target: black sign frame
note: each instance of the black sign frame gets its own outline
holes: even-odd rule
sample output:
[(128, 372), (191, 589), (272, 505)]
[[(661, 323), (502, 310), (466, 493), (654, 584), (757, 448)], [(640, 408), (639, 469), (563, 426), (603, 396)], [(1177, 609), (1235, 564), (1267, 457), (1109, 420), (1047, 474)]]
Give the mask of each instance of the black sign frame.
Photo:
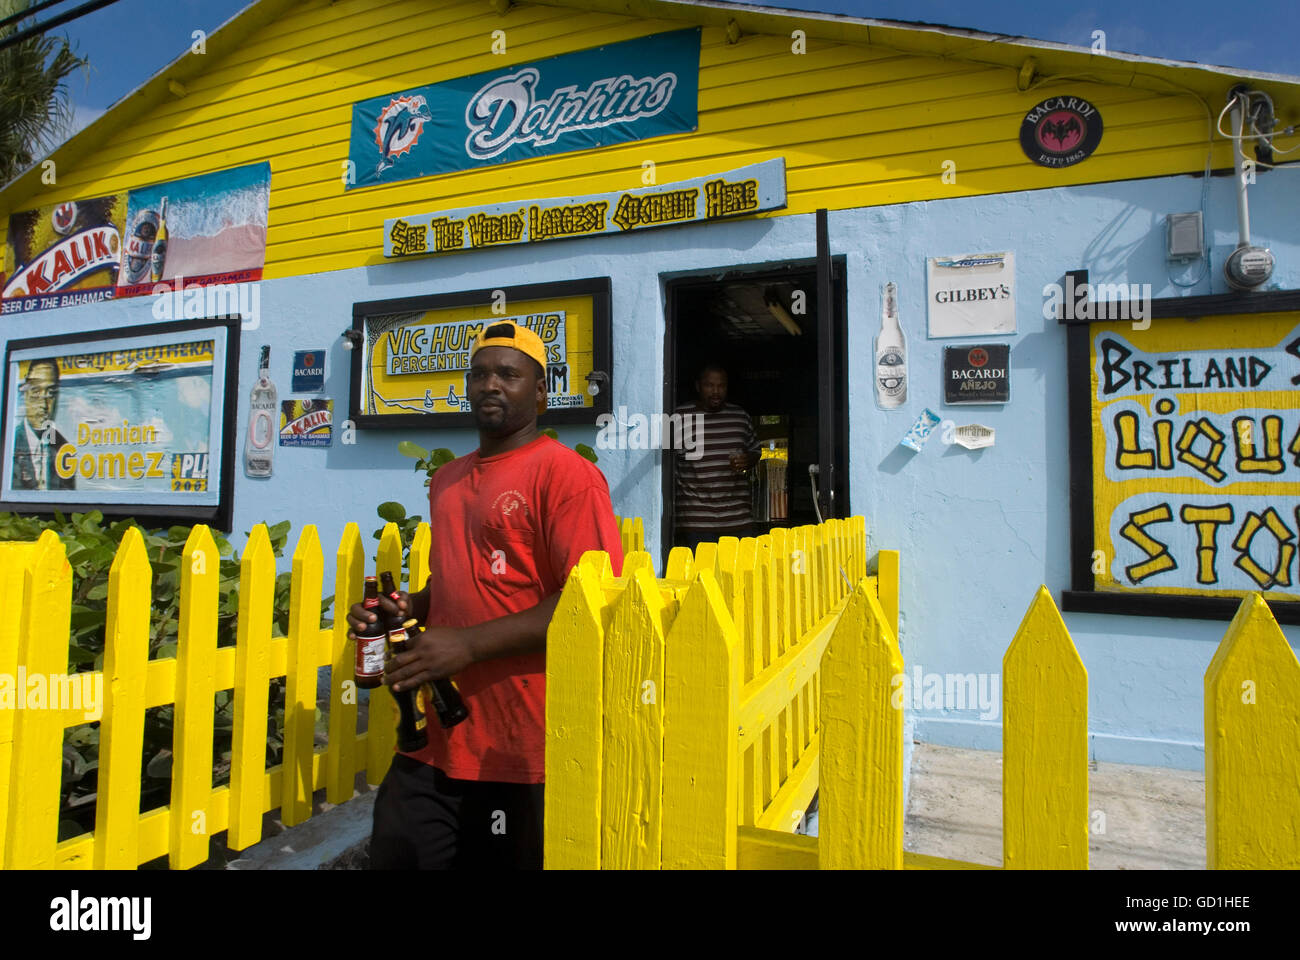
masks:
[[(1094, 541), (1094, 508), (1090, 344), (1092, 322), (1109, 322), (1110, 314), (1090, 299), (1080, 319), (1069, 318), (1072, 306), (1063, 301), (1058, 307), (1057, 323), (1066, 327), (1071, 580), (1070, 589), (1061, 591), (1061, 607), (1064, 611), (1222, 621), (1231, 621), (1240, 607), (1241, 599), (1182, 595), (1121, 593), (1097, 590), (1092, 569)], [(1300, 290), (1152, 299), (1150, 320), (1300, 310)], [(1300, 602), (1265, 598), (1277, 622), (1300, 625)], [(1075, 270), (1066, 273), (1062, 287), (1090, 291), (1088, 270)]]
[[(42, 503), (19, 500), (0, 500), (0, 510), (50, 519), (57, 512), (65, 515), (98, 511), (106, 518), (133, 518), (142, 524), (207, 524), (224, 533), (230, 533), (233, 515), (237, 447), (242, 453), (242, 435), (237, 429), (240, 341), (243, 318), (238, 315), (175, 321), (52, 336), (9, 340), (4, 354), (3, 399), (0, 403), (0, 424), (8, 424), (12, 391), (10, 358), (13, 352), (35, 347), (54, 348), (65, 346), (75, 349), (84, 346), (89, 353), (99, 341), (145, 336), (171, 339), (178, 334), (225, 328), (225, 370), (213, 368), (213, 403), (221, 405), (222, 452), (215, 478), (218, 484), (218, 503), (189, 506), (170, 503), (145, 502), (109, 504), (90, 501), (70, 503)], [(3, 470), (12, 470), (10, 451), (4, 450), (0, 465)]]
[(504, 296), (506, 302), (588, 295), (592, 298), (593, 373), (604, 373), (592, 407), (550, 410), (538, 416), (539, 426), (579, 424), (595, 424), (600, 416), (613, 412), (612, 386), (613, 370), (611, 287), (610, 276), (570, 280), (355, 303), (353, 307), (353, 340), (357, 345), (350, 353), (349, 419), (357, 429), (411, 429), (474, 428), (476, 424), (472, 413), (448, 413), (362, 414), (363, 352), (369, 317), (482, 304), (486, 308)]

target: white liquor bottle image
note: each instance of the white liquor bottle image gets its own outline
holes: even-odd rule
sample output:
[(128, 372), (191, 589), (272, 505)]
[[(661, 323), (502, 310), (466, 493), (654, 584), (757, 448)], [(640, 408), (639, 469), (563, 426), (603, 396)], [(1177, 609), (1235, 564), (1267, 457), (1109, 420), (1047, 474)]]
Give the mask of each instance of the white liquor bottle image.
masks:
[(262, 345), (260, 354), (258, 378), (252, 389), (250, 397), (250, 415), (244, 451), (244, 470), (247, 477), (270, 477), (272, 473), (272, 460), (277, 432), (276, 415), (278, 406), (276, 389), (269, 376), (269, 345)]
[(898, 318), (896, 287), (892, 281), (885, 285), (881, 327), (875, 346), (876, 396), (878, 405), (884, 409), (895, 409), (905, 404), (907, 391), (907, 365), (905, 341)]

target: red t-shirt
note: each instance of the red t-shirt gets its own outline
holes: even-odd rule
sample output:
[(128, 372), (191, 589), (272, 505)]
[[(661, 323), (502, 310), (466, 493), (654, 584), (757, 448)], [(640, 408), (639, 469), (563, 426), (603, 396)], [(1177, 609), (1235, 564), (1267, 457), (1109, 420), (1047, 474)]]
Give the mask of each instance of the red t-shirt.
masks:
[[(562, 589), (570, 571), (587, 549), (608, 551), (615, 574), (621, 571), (623, 556), (606, 480), (594, 464), (543, 434), (519, 449), (486, 458), (472, 452), (440, 467), (430, 485), (430, 523), (432, 530), (429, 626), (466, 627), (528, 609)], [(545, 711), (545, 651), (472, 664), (455, 677), (470, 717), (450, 730), (443, 730), (432, 715), (427, 726), (430, 745), (412, 756), (456, 779), (538, 784), (544, 781)]]

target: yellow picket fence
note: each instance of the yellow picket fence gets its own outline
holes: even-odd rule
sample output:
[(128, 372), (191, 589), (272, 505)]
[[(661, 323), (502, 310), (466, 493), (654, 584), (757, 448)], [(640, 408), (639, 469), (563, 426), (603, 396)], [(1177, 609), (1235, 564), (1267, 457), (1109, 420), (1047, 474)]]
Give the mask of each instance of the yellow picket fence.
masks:
[[(859, 556), (844, 567), (855, 585), (850, 595), (817, 574), (800, 581), (784, 565), (748, 564), (762, 547), (703, 544), (694, 558), (670, 557), (669, 578), (653, 580), (646, 559), (634, 558), (624, 578), (611, 578), (603, 554), (588, 555), (568, 581), (548, 638), (546, 865), (550, 867), (704, 867), (752, 869), (994, 869), (903, 850), (903, 662), (897, 642), (897, 554), (881, 551), (877, 578), (863, 576), (860, 525), (846, 541)], [(1245, 598), (1205, 674), (1207, 867), (1212, 868), (1300, 868), (1300, 664), (1261, 596)], [(1040, 587), (1002, 661), (1004, 869), (1087, 869), (1089, 832), (1087, 674), (1048, 590)], [(782, 814), (796, 811), (805, 794), (796, 771), (815, 762), (819, 787), (819, 837), (791, 835)], [(809, 720), (786, 750), (789, 693), (810, 691)], [(810, 593), (824, 614), (813, 623), (791, 610)], [(793, 650), (768, 649), (782, 637), (800, 637)], [(790, 558), (773, 531), (772, 554)], [(777, 578), (777, 590), (761, 587), (765, 575)]]
[[(897, 644), (899, 554), (881, 550), (874, 576), (867, 573), (864, 521), (854, 518), (670, 552), (665, 577), (656, 581), (649, 554), (629, 548), (621, 577), (613, 578), (605, 554), (588, 553), (569, 578), (548, 635), (546, 866), (550, 867), (879, 868), (976, 869), (982, 867), (903, 851), (903, 713), (895, 679), (905, 672)], [(138, 531), (125, 535), (110, 574), (104, 669), (93, 674), (103, 689), (95, 831), (57, 841), (64, 732), (87, 721), (84, 702), (61, 709), (0, 709), (0, 867), (129, 868), (165, 855), (179, 869), (207, 859), (210, 836), (225, 829), (231, 850), (260, 841), (263, 815), (276, 809), (286, 826), (307, 820), (318, 789), (334, 804), (351, 799), (357, 774), (380, 783), (392, 758), (396, 709), (384, 687), (370, 692), (366, 732), (357, 733), (358, 713), (345, 620), (320, 628), (324, 560), (315, 527), (305, 527), (294, 550), (288, 637), (271, 637), (276, 565), (266, 528), (257, 526), (241, 559), (237, 643), (217, 647), (218, 554), (207, 527), (194, 527), (183, 553), (177, 655), (149, 660), (151, 569)], [(1261, 597), (1244, 600), (1205, 676), (1207, 864), (1210, 868), (1300, 867), (1300, 664)], [(1087, 868), (1088, 851), (1087, 675), (1052, 599), (1040, 588), (1003, 660), (1004, 868)], [(50, 693), (67, 670), (72, 575), (63, 544), (48, 531), (35, 544), (0, 544), (0, 677), (45, 677)], [(172, 796), (166, 806), (140, 812), (145, 710), (174, 703)], [(357, 526), (348, 524), (337, 551), (335, 611), (358, 600), (366, 557)], [(213, 701), (221, 690), (233, 690), (234, 724), (230, 784), (212, 788)], [(265, 768), (269, 682), (281, 676), (287, 687), (283, 763)], [(317, 670), (331, 666), (328, 746), (314, 745)], [(409, 587), (418, 591), (428, 579), (429, 528), (421, 524), (410, 552)], [(400, 572), (402, 543), (391, 523), (379, 544), (377, 571)], [(790, 835), (814, 791), (820, 789), (820, 838)], [(619, 521), (625, 547), (644, 543), (640, 520)]]
[[(984, 869), (988, 867), (911, 853), (902, 850), (902, 712), (890, 702), (891, 685), (904, 667), (888, 619), (862, 584), (846, 607), (823, 663), (823, 769), (819, 838), (781, 837), (741, 828), (739, 867)], [(1243, 600), (1204, 676), (1206, 771), (1206, 864), (1209, 869), (1300, 868), (1300, 664), (1264, 600), (1256, 593)], [(1043, 586), (1035, 597), (1003, 659), (1003, 869), (1088, 868), (1089, 815), (1087, 673), (1049, 592)]]
[[(324, 559), (315, 526), (305, 526), (294, 551), (288, 637), (271, 637), (276, 575), (275, 556), (264, 524), (254, 528), (241, 558), (236, 646), (217, 647), (219, 554), (207, 526), (194, 527), (185, 546), (180, 571), (179, 633), (175, 657), (149, 659), (152, 570), (138, 529), (123, 537), (110, 573), (103, 671), (89, 675), (103, 690), (94, 832), (57, 842), (64, 730), (87, 722), (86, 704), (64, 699), (67, 709), (0, 709), (0, 866), (7, 868), (132, 868), (166, 854), (173, 868), (188, 868), (209, 858), (209, 837), (227, 829), (227, 846), (239, 851), (261, 840), (264, 813), (278, 809), (284, 825), (300, 824), (312, 815), (312, 794), (322, 788), (333, 805), (352, 799), (358, 772), (377, 785), (392, 761), (397, 710), (386, 687), (369, 691), (367, 732), (357, 733), (358, 705), (344, 611), (360, 598), (366, 554), (356, 524), (347, 524), (337, 552), (333, 627), (320, 628)], [(0, 545), (0, 677), (42, 677), (52, 692), (68, 670), (72, 573), (62, 541), (48, 530), (34, 543)], [(174, 703), (173, 767), (169, 805), (140, 812), (145, 710)], [(229, 784), (213, 788), (214, 695), (233, 689), (234, 730)], [(286, 678), (283, 763), (266, 769), (269, 682)], [(314, 747), (318, 668), (331, 666), (328, 747)], [(428, 579), (429, 527), (421, 523), (410, 549), (410, 590), (420, 590)], [(397, 525), (387, 524), (379, 544), (376, 572), (400, 574), (402, 549)]]
[(670, 552), (665, 579), (656, 580), (650, 556), (642, 551), (627, 554), (621, 577), (612, 577), (607, 555), (588, 552), (569, 578), (548, 632), (545, 861), (549, 868), (736, 867), (738, 827), (790, 831), (797, 825), (825, 773), (823, 655), (854, 583), (861, 583), (896, 622), (898, 554), (882, 551), (878, 576), (867, 577), (864, 520), (857, 517), (809, 527), (777, 529), (757, 538), (728, 538)]
[(640, 517), (623, 518), (616, 516), (615, 521), (619, 528), (622, 552), (626, 555), (633, 552), (644, 551), (644, 533), (643, 522)]

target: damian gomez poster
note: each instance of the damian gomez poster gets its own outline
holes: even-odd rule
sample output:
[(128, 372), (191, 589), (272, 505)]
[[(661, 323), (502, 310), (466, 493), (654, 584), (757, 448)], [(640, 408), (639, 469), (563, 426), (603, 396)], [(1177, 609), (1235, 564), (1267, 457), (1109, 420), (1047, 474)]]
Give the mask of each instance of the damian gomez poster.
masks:
[(223, 441), (227, 358), (232, 345), (228, 326), (222, 324), (53, 344), (30, 340), (11, 343), (6, 360), (5, 431), (3, 490), (5, 505), (33, 510), (91, 505), (116, 514), (152, 506), (160, 509), (216, 507), (221, 503)]
[(1300, 516), (1300, 312), (1285, 312), (1159, 320), (1142, 332), (1123, 322), (1094, 324), (1090, 332), (1094, 576), (1098, 591), (1232, 598), (1257, 590), (1272, 600), (1300, 600), (1296, 558)]

